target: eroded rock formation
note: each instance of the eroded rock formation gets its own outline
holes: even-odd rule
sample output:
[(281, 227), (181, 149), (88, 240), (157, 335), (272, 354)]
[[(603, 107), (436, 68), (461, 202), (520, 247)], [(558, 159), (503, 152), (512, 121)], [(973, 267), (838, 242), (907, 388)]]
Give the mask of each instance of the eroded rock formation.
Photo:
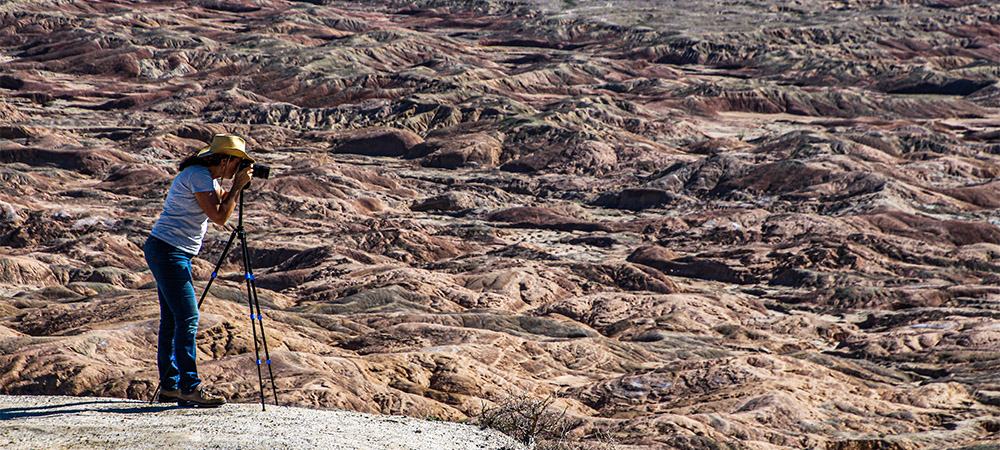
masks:
[[(37, 1), (0, 4), (0, 393), (148, 397), (155, 387), (156, 292), (140, 250), (180, 160), (220, 131), (246, 136), (251, 152), (274, 170), (246, 194), (245, 218), (279, 398), (283, 403), (460, 420), (513, 395), (549, 396), (577, 422), (569, 437), (584, 442), (611, 437), (621, 448), (898, 449), (984, 448), (1000, 440), (999, 322), (1000, 268), (998, 65), (1000, 58), (1000, 7), (981, 1), (626, 1), (518, 2), (431, 0), (417, 2), (173, 1)], [(205, 381), (237, 402), (258, 400), (253, 344), (238, 248), (227, 258), (203, 308), (198, 352)], [(213, 228), (193, 271), (202, 289), (229, 238), (230, 229)]]

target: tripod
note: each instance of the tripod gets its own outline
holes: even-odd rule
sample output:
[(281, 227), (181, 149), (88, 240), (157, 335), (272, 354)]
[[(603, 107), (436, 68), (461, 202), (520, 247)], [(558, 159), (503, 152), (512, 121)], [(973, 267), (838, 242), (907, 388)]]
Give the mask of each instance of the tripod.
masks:
[[(255, 358), (257, 369), (262, 410), (266, 410), (265, 402), (264, 385), (261, 366), (260, 349), (262, 344), (271, 384), (275, 405), (278, 403), (270, 358), (265, 335), (255, 281), (251, 266), (245, 230), (243, 226), (243, 207), (244, 201), (243, 190), (239, 192), (238, 225), (233, 231), (212, 273), (209, 281), (197, 305), (199, 310), (218, 274), (219, 270), (237, 237), (239, 237), (241, 247), (250, 314), (250, 320), (254, 338)], [(158, 384), (149, 403), (155, 401), (162, 385)], [(259, 341), (257, 332), (258, 324), (260, 329), (260, 337)]]

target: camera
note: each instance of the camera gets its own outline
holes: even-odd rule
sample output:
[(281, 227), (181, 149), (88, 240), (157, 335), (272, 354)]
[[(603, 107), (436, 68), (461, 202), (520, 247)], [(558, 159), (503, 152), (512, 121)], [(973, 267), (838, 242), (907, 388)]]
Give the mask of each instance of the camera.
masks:
[(242, 159), (239, 166), (241, 170), (249, 166), (252, 166), (252, 177), (262, 179), (269, 179), (270, 167), (265, 165), (259, 164), (255, 164), (246, 159)]

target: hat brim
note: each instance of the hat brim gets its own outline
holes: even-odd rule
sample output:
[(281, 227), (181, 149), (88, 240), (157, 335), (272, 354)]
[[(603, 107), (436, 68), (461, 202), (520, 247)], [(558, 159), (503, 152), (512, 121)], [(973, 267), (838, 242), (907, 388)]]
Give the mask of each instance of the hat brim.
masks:
[(200, 150), (197, 156), (199, 157), (203, 157), (214, 154), (223, 154), (237, 157), (248, 160), (252, 163), (255, 163), (255, 160), (249, 156), (243, 151), (235, 148), (214, 148), (213, 150), (211, 146), (206, 146)]

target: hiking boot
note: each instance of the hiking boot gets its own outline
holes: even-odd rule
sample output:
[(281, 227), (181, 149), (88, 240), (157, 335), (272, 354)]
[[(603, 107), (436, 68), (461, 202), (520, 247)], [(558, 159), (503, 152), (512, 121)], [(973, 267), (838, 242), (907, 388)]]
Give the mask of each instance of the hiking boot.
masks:
[(181, 393), (180, 390), (161, 390), (156, 398), (159, 403), (173, 403), (178, 401)]
[(205, 393), (202, 387), (198, 385), (193, 392), (184, 392), (182, 391), (178, 397), (178, 405), (184, 407), (216, 407), (224, 405), (226, 401), (224, 397)]

